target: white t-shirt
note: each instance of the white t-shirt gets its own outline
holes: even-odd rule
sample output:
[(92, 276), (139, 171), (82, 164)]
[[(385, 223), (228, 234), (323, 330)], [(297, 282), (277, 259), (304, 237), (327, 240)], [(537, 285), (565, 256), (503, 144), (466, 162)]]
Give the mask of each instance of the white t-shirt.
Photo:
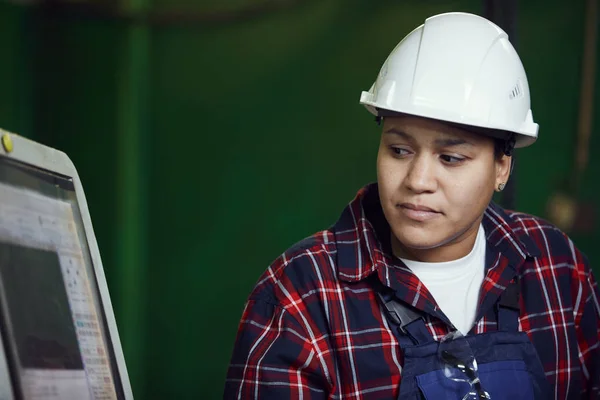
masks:
[(441, 309), (455, 327), (465, 336), (473, 326), (478, 303), (480, 290), (484, 277), (486, 244), (484, 228), (480, 225), (474, 247), (468, 255), (460, 259), (448, 262), (430, 263), (401, 259), (423, 283), (433, 296)]

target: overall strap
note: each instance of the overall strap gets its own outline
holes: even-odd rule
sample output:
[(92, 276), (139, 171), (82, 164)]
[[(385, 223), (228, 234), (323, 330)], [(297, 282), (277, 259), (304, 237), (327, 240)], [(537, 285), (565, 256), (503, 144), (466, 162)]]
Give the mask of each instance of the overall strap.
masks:
[(517, 332), (518, 330), (520, 311), (519, 299), (520, 295), (520, 288), (518, 279), (515, 277), (501, 295), (497, 303), (497, 322), (499, 331)]
[(425, 325), (425, 321), (421, 313), (412, 307), (398, 300), (393, 290), (385, 286), (377, 278), (373, 280), (377, 282), (374, 288), (376, 294), (386, 312), (386, 317), (402, 348), (410, 346), (423, 344), (434, 341), (433, 337)]

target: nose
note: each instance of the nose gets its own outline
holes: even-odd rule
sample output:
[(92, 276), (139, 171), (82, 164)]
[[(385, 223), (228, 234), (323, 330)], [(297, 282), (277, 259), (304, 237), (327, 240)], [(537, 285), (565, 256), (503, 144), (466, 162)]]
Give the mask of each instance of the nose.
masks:
[(421, 193), (434, 192), (437, 187), (437, 181), (435, 175), (435, 166), (433, 161), (426, 155), (418, 155), (411, 160), (407, 174), (405, 178), (405, 185), (407, 188), (415, 193)]

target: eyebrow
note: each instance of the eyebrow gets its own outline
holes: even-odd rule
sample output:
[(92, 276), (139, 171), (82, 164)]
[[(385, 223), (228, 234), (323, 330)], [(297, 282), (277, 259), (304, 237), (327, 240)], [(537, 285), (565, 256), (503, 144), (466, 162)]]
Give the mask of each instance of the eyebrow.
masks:
[(414, 140), (414, 138), (406, 133), (397, 129), (392, 127), (384, 132), (384, 133), (389, 134), (394, 134), (403, 138), (407, 140)]
[[(456, 137), (449, 137), (447, 138), (440, 138), (435, 140), (434, 143), (437, 147), (449, 147), (462, 145), (475, 146), (471, 142), (465, 139)], [(401, 137), (406, 140), (410, 141), (414, 141), (414, 137), (396, 128), (390, 128), (383, 133), (389, 134), (393, 134)]]
[(437, 139), (433, 142), (439, 147), (449, 147), (463, 145), (473, 146), (474, 145), (470, 142), (464, 139), (460, 138), (445, 138), (443, 139)]

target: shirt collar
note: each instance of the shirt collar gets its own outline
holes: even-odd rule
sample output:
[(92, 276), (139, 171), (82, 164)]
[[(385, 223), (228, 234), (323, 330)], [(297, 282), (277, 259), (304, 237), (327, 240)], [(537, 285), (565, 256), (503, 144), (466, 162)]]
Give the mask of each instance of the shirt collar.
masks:
[[(390, 240), (390, 227), (386, 220), (380, 205), (377, 183), (372, 183), (359, 190), (356, 196), (348, 205), (332, 229), (335, 236), (337, 251), (338, 276), (340, 280), (349, 281), (357, 281), (365, 279), (379, 269), (386, 268), (397, 263), (392, 255)], [(539, 249), (526, 233), (524, 227), (499, 206), (491, 202), (484, 213), (483, 224), (488, 244), (494, 247), (509, 259), (511, 265), (516, 269), (528, 257), (536, 257), (540, 255)]]

